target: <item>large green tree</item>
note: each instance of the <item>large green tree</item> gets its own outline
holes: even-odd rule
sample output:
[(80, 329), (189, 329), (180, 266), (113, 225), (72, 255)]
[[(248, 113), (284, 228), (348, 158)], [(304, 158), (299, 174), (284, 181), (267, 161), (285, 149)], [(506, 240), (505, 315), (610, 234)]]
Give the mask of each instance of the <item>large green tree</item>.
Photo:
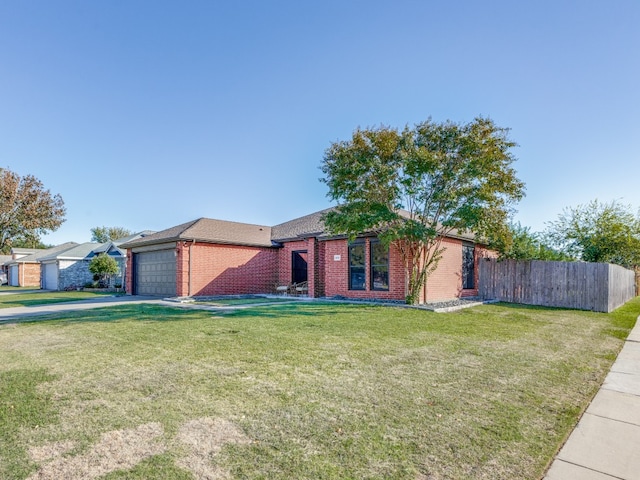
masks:
[(515, 144), (508, 137), (508, 129), (497, 127), (491, 119), (477, 118), (472, 122), (464, 124), (451, 122), (437, 123), (431, 119), (401, 131), (388, 127), (357, 129), (350, 140), (334, 142), (326, 151), (321, 168), (324, 174), (323, 180), (329, 187), (328, 196), (339, 204), (337, 208), (326, 215), (325, 222), (331, 232), (355, 237), (360, 233), (375, 231), (385, 244), (397, 246), (405, 265), (408, 284), (407, 303), (416, 303), (429, 274), (435, 270), (444, 250), (442, 237), (455, 232), (471, 232), (487, 238), (495, 238), (506, 232), (512, 205), (524, 196), (524, 185), (517, 177), (512, 165), (515, 159), (511, 151)]
[(125, 228), (116, 226), (114, 227), (107, 227), (104, 226), (100, 227), (95, 227), (91, 229), (92, 236), (91, 241), (103, 243), (110, 241), (117, 240), (131, 235), (133, 233)]
[(58, 194), (52, 195), (49, 190), (45, 189), (41, 181), (32, 175), (21, 176), (7, 169), (0, 168), (0, 253), (7, 253), (14, 244), (25, 245), (38, 245), (43, 234), (57, 230), (64, 221), (66, 211), (62, 197)]
[(618, 264), (625, 267), (638, 269), (640, 265), (640, 212), (634, 213), (632, 207), (614, 200), (608, 203), (602, 203), (596, 199), (585, 205), (565, 208), (556, 221), (549, 222), (546, 234), (549, 239), (557, 248), (574, 257), (589, 262), (601, 262)]

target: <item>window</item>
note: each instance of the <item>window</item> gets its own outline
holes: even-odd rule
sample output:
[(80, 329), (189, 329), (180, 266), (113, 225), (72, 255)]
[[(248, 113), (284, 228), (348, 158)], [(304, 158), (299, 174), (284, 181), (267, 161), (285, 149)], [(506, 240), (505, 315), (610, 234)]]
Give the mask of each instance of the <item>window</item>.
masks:
[(349, 245), (348, 249), (349, 259), (349, 290), (365, 290), (365, 244), (362, 240)]
[(462, 284), (463, 289), (475, 289), (474, 261), (474, 246), (472, 245), (463, 244), (462, 251)]
[(371, 285), (371, 290), (389, 290), (389, 249), (382, 244), (378, 239), (373, 239), (370, 244)]

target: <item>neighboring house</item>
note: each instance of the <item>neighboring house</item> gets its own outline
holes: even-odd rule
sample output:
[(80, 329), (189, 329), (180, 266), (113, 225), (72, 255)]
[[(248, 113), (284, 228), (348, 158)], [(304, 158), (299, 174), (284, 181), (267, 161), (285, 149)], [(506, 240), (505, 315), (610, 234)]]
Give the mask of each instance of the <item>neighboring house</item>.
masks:
[[(119, 245), (127, 250), (126, 284), (128, 293), (170, 296), (195, 296), (264, 293), (274, 293), (278, 285), (306, 282), (306, 293), (311, 297), (342, 297), (368, 299), (404, 300), (407, 292), (404, 265), (396, 248), (385, 248), (373, 234), (366, 234), (351, 243), (345, 237), (328, 235), (323, 222), (324, 210), (271, 227), (202, 218)], [(421, 303), (477, 295), (477, 261), (488, 252), (484, 247), (475, 243), (470, 234), (443, 238), (445, 251), (437, 269), (431, 276), (421, 296)]]
[(65, 250), (54, 252), (48, 255), (43, 256), (39, 259), (41, 264), (41, 288), (47, 290), (62, 290), (73, 287), (81, 287), (93, 281), (93, 275), (89, 270), (90, 255), (94, 249), (102, 247), (103, 244), (87, 242), (82, 244), (77, 244)]
[(156, 232), (152, 231), (146, 230), (119, 239), (107, 242), (102, 244), (91, 252), (88, 257), (90, 260), (94, 257), (101, 254), (109, 255), (117, 261), (119, 269), (119, 273), (110, 279), (110, 286), (122, 286), (125, 275), (126, 267), (126, 250), (118, 248), (121, 244), (147, 236)]
[(52, 290), (62, 290), (75, 287), (80, 287), (93, 282), (94, 276), (89, 269), (89, 264), (94, 257), (102, 254), (109, 255), (117, 261), (120, 268), (120, 273), (111, 278), (111, 286), (122, 285), (123, 274), (126, 263), (126, 252), (118, 247), (121, 243), (140, 238), (153, 232), (145, 231), (120, 239), (104, 243), (90, 243), (76, 244), (65, 250), (61, 250), (45, 255), (41, 255), (39, 259), (41, 264), (41, 284), (43, 289)]
[(69, 242), (47, 249), (37, 249), (11, 248), (12, 260), (6, 263), (8, 270), (8, 284), (12, 286), (33, 287), (40, 288), (41, 284), (41, 268), (40, 259), (44, 256), (50, 255), (70, 248), (78, 244), (74, 242)]

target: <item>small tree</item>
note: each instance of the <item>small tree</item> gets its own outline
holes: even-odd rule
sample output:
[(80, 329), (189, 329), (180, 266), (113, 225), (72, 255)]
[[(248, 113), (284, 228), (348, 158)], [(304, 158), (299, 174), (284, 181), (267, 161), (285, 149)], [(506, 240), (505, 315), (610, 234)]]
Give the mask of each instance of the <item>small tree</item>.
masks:
[(95, 242), (104, 243), (126, 237), (132, 234), (132, 232), (125, 228), (116, 226), (114, 227), (104, 227), (95, 227), (91, 229), (91, 235), (92, 233), (91, 241)]
[(89, 271), (95, 275), (98, 275), (100, 284), (106, 286), (110, 284), (111, 277), (119, 273), (119, 267), (117, 261), (113, 258), (106, 254), (99, 254), (90, 261), (89, 267)]
[(490, 119), (478, 118), (469, 124), (437, 123), (428, 120), (402, 132), (388, 127), (355, 131), (350, 141), (338, 141), (327, 148), (321, 169), (326, 176), (322, 179), (329, 187), (328, 197), (338, 202), (338, 207), (326, 215), (325, 222), (330, 233), (346, 234), (352, 239), (360, 233), (375, 231), (386, 246), (394, 245), (402, 256), (408, 281), (407, 303), (418, 303), (420, 291), (430, 273), (435, 270), (443, 252), (442, 238), (450, 233), (469, 231), (494, 238), (505, 231), (511, 204), (523, 197), (524, 185), (517, 178), (511, 164), (515, 159), (509, 150), (516, 145), (507, 138), (508, 130), (496, 126)]

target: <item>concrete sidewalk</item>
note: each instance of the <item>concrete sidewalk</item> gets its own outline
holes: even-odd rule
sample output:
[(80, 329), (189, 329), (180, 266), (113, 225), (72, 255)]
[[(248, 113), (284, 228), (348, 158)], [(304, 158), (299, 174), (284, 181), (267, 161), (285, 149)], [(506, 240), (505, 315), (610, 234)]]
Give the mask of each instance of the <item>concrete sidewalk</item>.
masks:
[(548, 470), (545, 480), (621, 480), (640, 480), (640, 318), (639, 318), (602, 386), (576, 427)]

